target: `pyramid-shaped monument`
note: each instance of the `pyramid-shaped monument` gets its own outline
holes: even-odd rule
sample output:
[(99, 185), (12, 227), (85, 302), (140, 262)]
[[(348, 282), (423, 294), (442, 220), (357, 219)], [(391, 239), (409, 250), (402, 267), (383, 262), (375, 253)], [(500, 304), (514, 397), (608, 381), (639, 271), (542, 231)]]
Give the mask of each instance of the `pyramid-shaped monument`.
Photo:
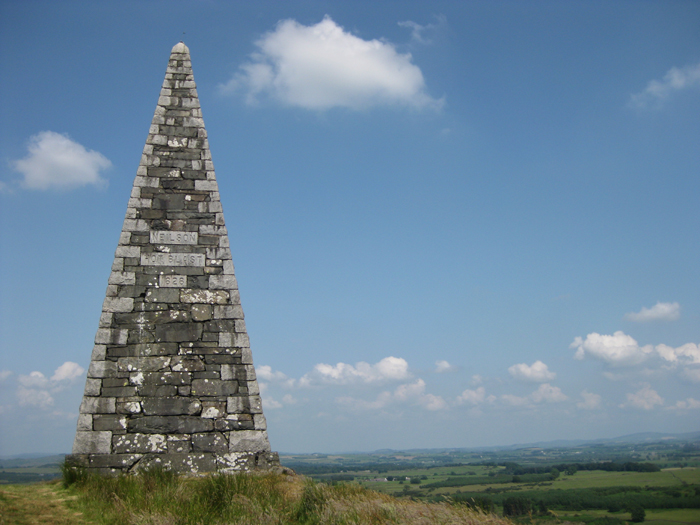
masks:
[(136, 472), (154, 465), (184, 473), (229, 472), (279, 467), (278, 455), (271, 451), (229, 247), (229, 240), (187, 47), (182, 42), (174, 46), (133, 187), (108, 284), (86, 382), (70, 463), (103, 473)]

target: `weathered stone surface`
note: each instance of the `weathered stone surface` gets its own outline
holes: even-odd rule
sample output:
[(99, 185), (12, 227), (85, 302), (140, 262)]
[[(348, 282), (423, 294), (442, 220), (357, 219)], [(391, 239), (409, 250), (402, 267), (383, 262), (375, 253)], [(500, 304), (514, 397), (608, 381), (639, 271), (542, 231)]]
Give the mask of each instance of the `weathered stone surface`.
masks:
[(155, 397), (153, 398), (145, 398), (141, 401), (143, 413), (147, 415), (195, 415), (200, 413), (202, 409), (202, 404), (198, 399), (189, 397)]
[(190, 416), (145, 416), (143, 417), (129, 420), (127, 424), (127, 428), (129, 432), (162, 434), (179, 433), (189, 433), (210, 432), (214, 429), (213, 420)]
[(112, 441), (112, 447), (113, 453), (117, 454), (152, 453), (161, 453), (167, 451), (167, 441), (165, 435), (155, 434), (129, 434), (113, 436)]
[(229, 437), (229, 452), (270, 452), (270, 447), (269, 440), (266, 431), (254, 430), (241, 430), (230, 432)]
[(108, 431), (77, 431), (73, 447), (73, 454), (109, 454), (111, 451), (111, 441), (112, 433)]
[(210, 432), (206, 433), (197, 433), (192, 435), (193, 452), (211, 452), (219, 454), (224, 454), (228, 452), (229, 445), (227, 440), (223, 433), (219, 432)]
[(157, 342), (172, 342), (195, 341), (200, 339), (203, 329), (203, 325), (200, 323), (170, 323), (156, 326), (155, 335)]
[(237, 393), (238, 389), (238, 383), (235, 381), (225, 381), (214, 379), (194, 379), (192, 382), (192, 395), (203, 396), (226, 396)]
[(74, 452), (67, 460), (102, 474), (138, 472), (156, 465), (179, 472), (192, 473), (217, 471), (230, 472), (279, 466), (278, 456), (270, 452), (255, 373), (219, 193), (187, 49), (182, 43), (175, 46), (130, 195), (98, 325), (78, 421)]

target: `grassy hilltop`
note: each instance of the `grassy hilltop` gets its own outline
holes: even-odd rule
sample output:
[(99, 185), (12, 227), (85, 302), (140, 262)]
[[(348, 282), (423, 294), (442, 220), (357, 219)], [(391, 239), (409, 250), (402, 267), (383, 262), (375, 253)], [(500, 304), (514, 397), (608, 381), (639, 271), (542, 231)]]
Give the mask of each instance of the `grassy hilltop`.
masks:
[(366, 489), (356, 484), (329, 485), (315, 482), (301, 476), (274, 473), (262, 474), (213, 475), (200, 478), (185, 478), (163, 471), (151, 471), (139, 476), (121, 476), (113, 479), (93, 476), (67, 476), (64, 480), (28, 485), (14, 485), (0, 490), (0, 525), (19, 524), (111, 524), (115, 525), (146, 524), (156, 525), (281, 524), (418, 524), (509, 525), (509, 521), (492, 514), (486, 514), (463, 505), (451, 505), (447, 503), (427, 503), (397, 498)]

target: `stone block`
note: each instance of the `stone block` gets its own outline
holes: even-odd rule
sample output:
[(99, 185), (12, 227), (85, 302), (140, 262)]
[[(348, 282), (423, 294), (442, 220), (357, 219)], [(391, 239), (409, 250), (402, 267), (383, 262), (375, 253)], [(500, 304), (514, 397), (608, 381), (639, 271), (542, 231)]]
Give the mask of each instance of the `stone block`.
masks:
[(192, 450), (191, 436), (186, 434), (182, 435), (174, 434), (176, 435), (167, 435), (167, 450), (168, 454), (175, 454), (190, 453)]
[(253, 415), (254, 427), (257, 430), (265, 430), (267, 429), (266, 420), (265, 416), (262, 413)]
[(210, 432), (208, 433), (196, 433), (192, 435), (192, 444), (193, 452), (208, 452), (220, 454), (224, 454), (228, 452), (228, 441), (222, 432)]
[(100, 361), (105, 359), (106, 353), (106, 345), (94, 345), (91, 358), (91, 361)]
[(107, 397), (83, 397), (79, 412), (82, 414), (104, 414), (115, 413), (116, 409), (116, 399)]
[(162, 453), (167, 452), (167, 443), (166, 436), (161, 434), (127, 434), (112, 436), (112, 448), (114, 453), (119, 454), (150, 453)]
[(230, 414), (242, 414), (246, 413), (251, 414), (262, 414), (262, 405), (260, 396), (254, 395), (255, 396), (248, 395), (250, 396), (233, 396), (227, 398), (227, 412)]
[(73, 454), (109, 454), (111, 451), (111, 441), (112, 433), (108, 431), (77, 431), (76, 434), (73, 447)]
[(127, 418), (123, 415), (101, 414), (92, 415), (93, 430), (106, 431), (104, 430), (120, 433), (126, 432), (127, 424)]
[(222, 290), (211, 291), (209, 290), (187, 289), (182, 289), (180, 292), (180, 302), (185, 303), (196, 303), (218, 305), (223, 305), (228, 303), (229, 299), (229, 292)]
[(132, 419), (127, 422), (127, 427), (130, 432), (161, 434), (188, 434), (204, 432), (210, 432), (214, 429), (213, 420), (192, 416), (146, 416), (136, 419)]
[(241, 305), (227, 305), (225, 306), (214, 306), (214, 319), (243, 319), (244, 317), (243, 311)]
[(101, 379), (87, 378), (84, 393), (85, 396), (99, 396), (101, 389), (101, 383), (102, 383)]
[(137, 388), (134, 386), (128, 386), (124, 387), (116, 387), (102, 388), (102, 396), (121, 397), (128, 397), (135, 396), (137, 392)]
[(226, 402), (216, 401), (202, 401), (202, 407), (201, 418), (208, 418), (212, 419), (221, 418), (226, 415)]
[(138, 388), (139, 395), (146, 397), (169, 397), (178, 395), (179, 390), (178, 389), (179, 387), (172, 385), (164, 385), (160, 386), (156, 385), (143, 385)]
[(202, 409), (202, 404), (197, 398), (177, 397), (155, 397), (153, 398), (143, 398), (141, 402), (144, 414), (148, 416), (155, 415), (165, 416), (168, 415), (196, 415), (200, 413)]
[(194, 321), (206, 321), (212, 318), (212, 306), (208, 304), (193, 304), (191, 311), (191, 316)]
[(87, 378), (97, 378), (114, 377), (117, 372), (117, 367), (115, 362), (109, 361), (91, 361), (87, 374)]
[(130, 372), (134, 371), (143, 372), (147, 372), (164, 370), (168, 368), (173, 357), (167, 356), (162, 357), (125, 357), (119, 358), (117, 362), (118, 370)]
[(154, 288), (148, 289), (145, 299), (146, 302), (153, 302), (176, 303), (180, 302), (180, 290), (177, 288), (166, 287), (168, 288)]
[(192, 395), (195, 395), (204, 397), (219, 396), (217, 397), (228, 396), (237, 393), (238, 389), (238, 383), (234, 381), (223, 381), (215, 379), (194, 379), (192, 382)]
[(141, 413), (141, 402), (134, 400), (128, 400), (126, 401), (121, 401), (116, 403), (115, 410), (117, 414), (125, 414), (130, 415), (137, 414)]
[(199, 340), (202, 334), (203, 326), (201, 323), (171, 323), (169, 324), (156, 326), (155, 334), (157, 342), (172, 342), (195, 341)]
[[(95, 344), (114, 345), (123, 345), (127, 343), (128, 334), (128, 330), (122, 329), (112, 329), (98, 328), (95, 340)], [(133, 306), (133, 299), (129, 298), (113, 298), (117, 301), (130, 301)], [(105, 301), (106, 302), (111, 298), (106, 298)]]
[(229, 452), (267, 452), (271, 451), (267, 432), (263, 430), (238, 430), (229, 433)]
[(216, 471), (216, 458), (214, 454), (210, 453), (191, 453), (189, 454), (150, 454), (145, 456), (134, 466), (133, 470), (137, 472), (157, 467), (183, 474), (195, 474)]
[(89, 466), (92, 468), (107, 469), (117, 469), (122, 471), (126, 471), (132, 467), (138, 460), (142, 458), (142, 454), (109, 454), (105, 455), (102, 454), (90, 456), (90, 462)]
[[(77, 424), (77, 431), (91, 431), (93, 430), (93, 418), (92, 414), (79, 414)], [(101, 430), (99, 429), (94, 429), (95, 430)]]
[(205, 365), (201, 358), (197, 357), (173, 356), (171, 363), (171, 370), (175, 372), (176, 371), (190, 371), (192, 372), (205, 370)]
[(162, 386), (167, 385), (182, 386), (191, 384), (192, 380), (192, 376), (190, 372), (178, 372), (163, 371), (159, 372), (145, 372), (143, 375), (143, 386), (149, 385)]

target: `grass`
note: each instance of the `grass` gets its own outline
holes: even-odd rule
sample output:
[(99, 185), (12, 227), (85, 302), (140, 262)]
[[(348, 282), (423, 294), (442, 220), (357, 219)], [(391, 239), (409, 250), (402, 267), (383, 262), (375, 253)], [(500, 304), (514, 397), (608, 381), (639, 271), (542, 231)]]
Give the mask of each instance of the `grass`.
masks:
[(14, 485), (8, 485), (0, 487), (0, 525), (79, 525), (84, 523), (81, 513), (69, 507), (68, 503), (77, 497), (60, 485), (59, 481), (32, 484)]
[(198, 478), (186, 478), (161, 470), (155, 470), (136, 476), (100, 477), (75, 471), (64, 471), (67, 490), (78, 497), (69, 503), (71, 508), (82, 512), (87, 522), (108, 525), (152, 525), (285, 524), (289, 523), (334, 525), (365, 524), (417, 524), (509, 525), (510, 521), (491, 514), (484, 514), (460, 505), (446, 503), (427, 503), (395, 498), (366, 489), (355, 483), (332, 485), (318, 483), (300, 476), (273, 473), (257, 474), (213, 475)]

